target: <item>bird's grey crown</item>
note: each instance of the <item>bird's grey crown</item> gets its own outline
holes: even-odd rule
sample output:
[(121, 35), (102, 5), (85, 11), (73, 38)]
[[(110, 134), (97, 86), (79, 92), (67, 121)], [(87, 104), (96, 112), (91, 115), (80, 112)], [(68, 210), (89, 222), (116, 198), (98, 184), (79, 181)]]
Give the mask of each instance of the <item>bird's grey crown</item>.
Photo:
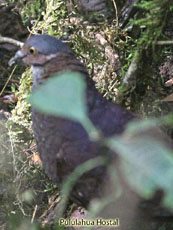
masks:
[(68, 46), (61, 41), (62, 40), (57, 39), (54, 37), (47, 35), (33, 35), (26, 41), (25, 45), (29, 47), (30, 46), (32, 46), (37, 49), (38, 52), (43, 54), (45, 55), (54, 54), (60, 52), (68, 52), (71, 50), (67, 47)]

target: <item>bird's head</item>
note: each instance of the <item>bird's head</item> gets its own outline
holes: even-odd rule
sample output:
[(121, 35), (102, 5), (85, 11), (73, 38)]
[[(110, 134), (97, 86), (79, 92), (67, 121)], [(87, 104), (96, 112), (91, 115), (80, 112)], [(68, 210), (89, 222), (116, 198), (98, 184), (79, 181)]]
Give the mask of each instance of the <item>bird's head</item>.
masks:
[(56, 57), (57, 54), (61, 52), (70, 52), (70, 49), (63, 42), (59, 40), (54, 37), (47, 35), (33, 35), (28, 39), (27, 39), (22, 48), (16, 52), (15, 56), (9, 61), (9, 65), (11, 65), (15, 63), (19, 60), (23, 60), (27, 65), (36, 66), (42, 66), (47, 62), (53, 58)]
[[(83, 76), (88, 78), (88, 73), (84, 65), (78, 60), (76, 58), (66, 44), (52, 36), (46, 35), (34, 35), (28, 38), (20, 50), (17, 51), (14, 57), (10, 59), (9, 64), (10, 66), (14, 64), (19, 60), (22, 60), (26, 64), (32, 67), (33, 83), (33, 87), (38, 85), (50, 77), (51, 77), (58, 73), (67, 71), (80, 72)], [(87, 80), (90, 81), (92, 80)]]

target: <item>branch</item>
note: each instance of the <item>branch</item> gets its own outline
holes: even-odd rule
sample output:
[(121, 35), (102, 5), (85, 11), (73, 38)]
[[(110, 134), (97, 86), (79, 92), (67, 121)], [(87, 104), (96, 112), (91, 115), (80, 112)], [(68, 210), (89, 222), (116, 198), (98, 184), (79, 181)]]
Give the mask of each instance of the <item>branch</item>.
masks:
[(127, 23), (128, 23), (130, 18), (132, 18), (135, 14), (137, 10), (136, 6), (134, 5), (140, 1), (138, 0), (130, 0), (132, 1), (127, 1), (127, 2), (123, 8), (120, 13), (119, 20), (119, 26), (122, 28), (124, 28)]
[(140, 59), (139, 57), (140, 57), (139, 51), (136, 51), (133, 58), (131, 63), (128, 69), (122, 82), (122, 89), (123, 91), (120, 90), (117, 96), (116, 101), (121, 104), (122, 102), (123, 104), (124, 99), (124, 95), (128, 92), (132, 92), (134, 89), (136, 85), (136, 82), (138, 67)]
[(5, 37), (0, 36), (0, 43), (8, 43), (12, 44), (16, 46), (22, 47), (24, 43), (11, 38)]
[(132, 61), (127, 71), (123, 80), (123, 86), (126, 86), (128, 88), (132, 85), (133, 85), (134, 82), (136, 82), (136, 77), (139, 61), (139, 54), (137, 50)]

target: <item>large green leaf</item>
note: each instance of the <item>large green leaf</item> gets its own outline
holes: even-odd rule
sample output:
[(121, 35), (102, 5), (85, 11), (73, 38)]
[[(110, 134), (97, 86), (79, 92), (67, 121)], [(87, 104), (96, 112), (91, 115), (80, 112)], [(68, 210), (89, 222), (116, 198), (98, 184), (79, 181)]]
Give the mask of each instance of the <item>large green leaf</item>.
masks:
[(155, 139), (141, 134), (137, 135), (133, 135), (129, 136), (129, 132), (121, 136), (108, 139), (106, 143), (109, 147), (120, 155), (121, 161), (122, 172), (124, 173), (127, 180), (131, 185), (137, 191), (142, 195), (147, 198), (151, 197), (155, 191), (159, 188), (164, 190), (165, 194), (164, 204), (173, 208), (173, 156), (168, 148), (163, 144)]
[(41, 85), (38, 90), (35, 90), (30, 98), (30, 103), (31, 101), (32, 106), (43, 112), (47, 114), (55, 115), (75, 120), (76, 121), (81, 122), (92, 138), (98, 138), (98, 132), (92, 124), (87, 115), (87, 109), (85, 99), (85, 95), (86, 85), (83, 79), (79, 73), (73, 72), (64, 72), (59, 74), (58, 74), (51, 78), (46, 81), (45, 84)]

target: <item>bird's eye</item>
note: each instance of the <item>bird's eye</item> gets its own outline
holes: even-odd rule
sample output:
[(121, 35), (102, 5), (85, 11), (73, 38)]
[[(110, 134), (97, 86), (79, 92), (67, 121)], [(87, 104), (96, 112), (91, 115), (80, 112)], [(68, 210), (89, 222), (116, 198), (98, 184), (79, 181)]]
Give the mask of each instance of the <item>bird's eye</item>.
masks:
[(37, 50), (33, 47), (31, 46), (29, 49), (30, 54), (37, 54)]

